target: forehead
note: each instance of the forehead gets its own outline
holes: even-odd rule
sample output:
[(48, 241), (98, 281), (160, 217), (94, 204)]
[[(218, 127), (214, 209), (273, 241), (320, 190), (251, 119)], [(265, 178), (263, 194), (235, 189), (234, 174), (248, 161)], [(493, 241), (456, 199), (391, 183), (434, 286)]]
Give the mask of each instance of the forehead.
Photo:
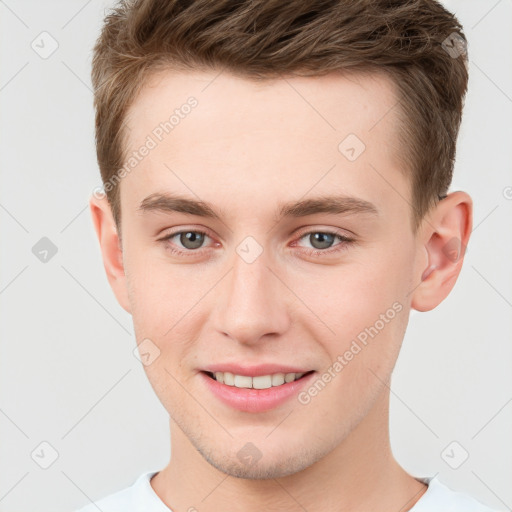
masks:
[[(167, 121), (174, 112), (182, 110), (185, 103), (192, 97), (197, 100), (199, 108), (194, 108), (193, 117), (197, 122), (194, 127), (198, 136), (208, 133), (212, 136), (232, 135), (233, 131), (241, 127), (246, 131), (260, 131), (284, 127), (293, 128), (280, 136), (306, 133), (314, 137), (316, 127), (322, 137), (326, 131), (338, 132), (335, 138), (352, 128), (362, 133), (375, 129), (386, 117), (385, 131), (397, 120), (390, 110), (397, 104), (396, 87), (390, 77), (382, 72), (354, 72), (332, 73), (319, 77), (284, 77), (276, 79), (251, 80), (233, 75), (226, 71), (213, 72), (199, 71), (167, 71), (155, 73), (149, 76), (128, 111), (125, 122), (128, 127), (128, 144), (133, 144), (152, 131), (158, 123)], [(183, 130), (174, 125), (174, 135)], [(215, 134), (209, 131), (215, 122)], [(306, 125), (301, 121), (310, 121), (310, 126)], [(198, 133), (199, 123), (204, 128)], [(223, 123), (218, 123), (220, 115)]]
[(273, 196), (283, 201), (291, 196), (298, 198), (314, 188), (316, 196), (320, 192), (336, 192), (368, 199), (373, 195), (374, 203), (384, 202), (394, 188), (408, 194), (399, 169), (397, 131), (397, 101), (393, 82), (383, 74), (332, 74), (321, 77), (285, 77), (260, 81), (248, 80), (225, 72), (179, 72), (165, 71), (154, 75), (148, 80), (128, 112), (126, 146), (128, 155), (145, 145), (151, 147), (127, 175), (121, 188), (121, 196), (133, 201), (140, 201), (149, 194), (166, 190), (183, 192), (209, 201), (224, 194), (225, 202), (242, 206), (250, 199), (263, 206), (266, 197)]

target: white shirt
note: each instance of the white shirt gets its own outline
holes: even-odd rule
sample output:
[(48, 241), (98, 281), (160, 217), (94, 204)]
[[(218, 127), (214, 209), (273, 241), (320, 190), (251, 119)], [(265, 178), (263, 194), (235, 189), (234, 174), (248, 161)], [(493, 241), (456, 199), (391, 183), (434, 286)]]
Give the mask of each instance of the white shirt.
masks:
[[(173, 512), (161, 500), (150, 485), (150, 480), (159, 471), (150, 471), (140, 475), (132, 485), (126, 488), (100, 499), (81, 508), (75, 512), (114, 512)], [(409, 512), (501, 512), (486, 506), (467, 494), (455, 491), (446, 486), (435, 477), (414, 477), (428, 485), (427, 490)]]

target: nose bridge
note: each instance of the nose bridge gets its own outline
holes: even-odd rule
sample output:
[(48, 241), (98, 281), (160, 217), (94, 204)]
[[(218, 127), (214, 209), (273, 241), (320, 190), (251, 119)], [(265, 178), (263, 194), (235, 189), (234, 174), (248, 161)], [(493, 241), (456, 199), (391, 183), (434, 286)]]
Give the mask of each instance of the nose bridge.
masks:
[(271, 259), (259, 244), (249, 237), (237, 247), (231, 262), (232, 269), (229, 273), (216, 301), (215, 327), (219, 332), (230, 337), (234, 340), (247, 344), (256, 343), (266, 334), (279, 334), (284, 332), (289, 324), (289, 313), (286, 307), (286, 297), (283, 297), (283, 286), (271, 270)]

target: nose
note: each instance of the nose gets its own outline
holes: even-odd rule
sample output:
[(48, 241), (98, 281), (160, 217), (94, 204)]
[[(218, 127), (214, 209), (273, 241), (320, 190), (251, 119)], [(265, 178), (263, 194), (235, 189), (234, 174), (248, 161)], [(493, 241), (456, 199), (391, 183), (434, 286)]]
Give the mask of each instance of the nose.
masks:
[(213, 315), (213, 323), (218, 332), (240, 343), (248, 345), (256, 344), (271, 337), (275, 337), (286, 332), (290, 324), (290, 311), (288, 307), (292, 295), (276, 271), (271, 268), (264, 251), (255, 261), (249, 263), (235, 253), (232, 268), (221, 284), (218, 294)]

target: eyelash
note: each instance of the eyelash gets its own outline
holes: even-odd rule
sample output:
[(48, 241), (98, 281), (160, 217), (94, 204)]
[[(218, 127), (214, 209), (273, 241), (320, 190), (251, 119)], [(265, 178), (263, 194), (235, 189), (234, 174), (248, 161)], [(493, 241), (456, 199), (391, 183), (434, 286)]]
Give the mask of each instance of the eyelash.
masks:
[[(323, 231), (316, 230), (301, 233), (298, 240), (302, 240), (306, 236), (319, 233), (333, 236), (339, 239), (341, 243), (338, 244), (331, 248), (323, 250), (315, 249), (305, 249), (310, 256), (319, 257), (326, 255), (331, 255), (346, 250), (349, 246), (355, 242), (355, 240), (331, 231)], [(171, 247), (167, 247), (171, 254), (188, 257), (197, 254), (201, 254), (204, 248), (193, 250), (182, 250)], [(182, 230), (171, 233), (160, 239), (158, 241), (163, 242), (167, 242), (179, 234), (191, 232), (209, 237), (209, 236), (206, 232), (199, 230)]]

